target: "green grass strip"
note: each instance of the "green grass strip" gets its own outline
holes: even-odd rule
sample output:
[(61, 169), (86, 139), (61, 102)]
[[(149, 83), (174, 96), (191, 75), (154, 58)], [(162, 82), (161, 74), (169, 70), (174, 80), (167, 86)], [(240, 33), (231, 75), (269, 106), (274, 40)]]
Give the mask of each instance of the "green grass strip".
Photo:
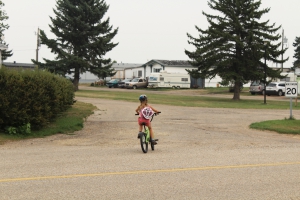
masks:
[(254, 129), (265, 130), (273, 131), (284, 134), (300, 134), (300, 120), (286, 119), (284, 120), (273, 120), (261, 122), (254, 123), (250, 125), (250, 128)]
[[(225, 108), (248, 109), (289, 109), (290, 105), (288, 101), (267, 101), (267, 104), (263, 104), (263, 100), (256, 100), (242, 99), (239, 101), (235, 101), (230, 98), (207, 97), (199, 95), (195, 96), (191, 96), (177, 95), (167, 94), (147, 93), (147, 90), (127, 91), (118, 91), (84, 90), (80, 90), (75, 93), (75, 97), (83, 97), (104, 99), (121, 100), (123, 101), (136, 102), (138, 103), (138, 99), (139, 95), (144, 94), (148, 96), (150, 104), (160, 104), (176, 106), (198, 107), (217, 108)], [(292, 107), (296, 110), (299, 110), (299, 107)]]

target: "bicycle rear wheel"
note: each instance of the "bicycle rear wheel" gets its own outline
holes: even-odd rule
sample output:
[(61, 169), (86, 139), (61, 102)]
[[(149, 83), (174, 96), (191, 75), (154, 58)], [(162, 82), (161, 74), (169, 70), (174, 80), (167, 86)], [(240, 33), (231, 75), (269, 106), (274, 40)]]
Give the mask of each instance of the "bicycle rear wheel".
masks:
[(146, 142), (146, 134), (142, 134), (144, 135), (141, 135), (140, 140), (141, 147), (143, 152), (146, 153), (147, 153), (148, 149), (148, 142)]

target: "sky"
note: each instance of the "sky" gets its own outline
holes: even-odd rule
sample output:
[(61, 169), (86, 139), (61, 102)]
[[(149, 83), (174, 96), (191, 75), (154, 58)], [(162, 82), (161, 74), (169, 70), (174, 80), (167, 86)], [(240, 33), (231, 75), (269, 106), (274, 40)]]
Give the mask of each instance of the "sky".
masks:
[[(198, 35), (195, 25), (205, 30), (208, 26), (207, 20), (202, 11), (211, 14), (215, 12), (208, 7), (207, 0), (105, 0), (110, 7), (104, 19), (110, 17), (110, 25), (119, 29), (118, 33), (112, 41), (120, 44), (104, 56), (118, 62), (128, 63), (143, 64), (152, 59), (173, 60), (187, 60), (189, 59), (184, 52), (185, 49), (192, 51), (194, 47), (188, 44), (187, 32), (196, 38)], [(56, 4), (56, 0), (1, 0), (5, 5), (3, 8), (6, 12), (9, 18), (5, 23), (11, 27), (4, 32), (5, 37), (5, 41), (9, 46), (9, 50), (13, 50), (13, 56), (9, 58), (4, 62), (31, 63), (31, 59), (36, 59), (37, 37), (36, 33), (39, 28), (46, 32), (48, 38), (55, 39), (55, 35), (50, 32), (49, 24), (51, 24), (50, 16), (55, 17), (53, 10)], [(261, 9), (266, 8), (271, 8), (270, 12), (264, 15), (262, 20), (270, 20), (270, 25), (274, 23), (278, 26), (282, 24), (282, 29), (278, 30), (281, 36), (283, 29), (288, 41), (287, 45), (289, 48), (283, 57), (289, 57), (288, 61), (284, 63), (284, 67), (291, 67), (294, 61), (293, 57), (295, 48), (292, 45), (296, 37), (300, 37), (300, 27), (299, 23), (300, 19), (299, 10), (300, 4), (300, 0), (262, 0)], [(54, 59), (55, 55), (43, 44), (38, 51), (38, 58), (40, 62), (43, 58)]]

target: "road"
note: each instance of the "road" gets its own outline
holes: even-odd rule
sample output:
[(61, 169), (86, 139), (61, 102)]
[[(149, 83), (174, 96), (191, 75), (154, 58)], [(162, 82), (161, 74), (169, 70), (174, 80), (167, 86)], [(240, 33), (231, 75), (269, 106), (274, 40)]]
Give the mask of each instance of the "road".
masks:
[[(159, 142), (154, 151), (150, 151), (146, 154), (142, 153), (137, 136), (137, 120), (133, 113), (138, 104), (128, 102), (82, 98), (76, 98), (80, 101), (95, 104), (99, 109), (86, 120), (84, 129), (73, 134), (65, 135), (60, 134), (53, 136), (8, 143), (0, 146), (0, 192), (2, 200), (37, 199), (156, 199), (239, 199), (300, 199), (300, 136), (287, 135), (249, 129), (249, 125), (254, 122), (288, 117), (290, 111), (276, 110), (253, 110), (179, 107), (162, 105), (151, 105), (162, 112), (153, 122), (154, 131)], [(300, 119), (300, 111), (293, 111), (295, 118)]]

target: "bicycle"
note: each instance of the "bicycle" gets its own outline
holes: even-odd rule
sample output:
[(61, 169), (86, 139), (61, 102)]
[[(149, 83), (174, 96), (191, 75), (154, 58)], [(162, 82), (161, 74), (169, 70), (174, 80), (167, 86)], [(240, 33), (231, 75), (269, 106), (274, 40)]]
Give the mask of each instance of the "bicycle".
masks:
[[(139, 135), (139, 136), (141, 147), (143, 152), (146, 153), (148, 152), (148, 145), (149, 143), (153, 152), (155, 150), (154, 145), (155, 145), (151, 138), (149, 128), (144, 124), (146, 123), (142, 123), (142, 124), (144, 128), (144, 132), (140, 132), (143, 134)], [(159, 113), (155, 113), (153, 114), (151, 119), (150, 122), (153, 120), (154, 115), (157, 115), (158, 114), (162, 112), (157, 112)], [(159, 140), (157, 139), (153, 140), (156, 142)], [(134, 115), (138, 115), (140, 114), (136, 114)]]

